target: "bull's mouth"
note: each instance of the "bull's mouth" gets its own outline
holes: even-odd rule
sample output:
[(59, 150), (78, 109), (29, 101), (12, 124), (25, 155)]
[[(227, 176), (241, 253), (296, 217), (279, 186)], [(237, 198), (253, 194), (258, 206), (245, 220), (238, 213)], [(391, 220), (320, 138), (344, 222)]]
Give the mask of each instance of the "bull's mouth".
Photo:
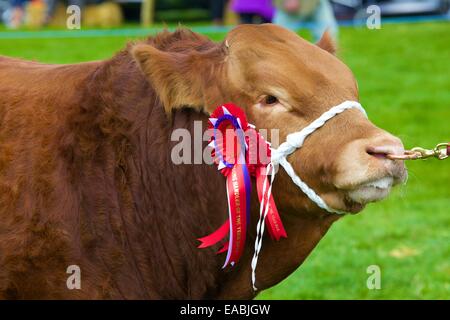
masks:
[(392, 176), (388, 176), (382, 178), (365, 182), (350, 190), (347, 193), (348, 200), (356, 204), (363, 205), (372, 202), (380, 201), (388, 196), (394, 183), (394, 179)]

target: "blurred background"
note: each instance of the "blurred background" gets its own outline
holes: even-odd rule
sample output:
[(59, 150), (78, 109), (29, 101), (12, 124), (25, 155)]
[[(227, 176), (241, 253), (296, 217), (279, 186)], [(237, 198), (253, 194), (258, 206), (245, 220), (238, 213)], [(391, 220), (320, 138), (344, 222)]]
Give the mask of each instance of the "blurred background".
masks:
[[(402, 0), (380, 1), (346, 0), (133, 0), (103, 1), (99, 0), (0, 0), (0, 54), (49, 63), (70, 63), (109, 58), (128, 43), (156, 33), (164, 28), (174, 29), (181, 24), (220, 42), (232, 27), (240, 23), (254, 23), (271, 22), (293, 29), (308, 40), (316, 41), (325, 29), (329, 29), (339, 48), (337, 55), (352, 69), (358, 81), (361, 101), (374, 123), (400, 137), (407, 148), (418, 146), (432, 148), (439, 142), (450, 142), (450, 0)], [(409, 181), (383, 202), (371, 205), (361, 214), (347, 217), (336, 223), (303, 265), (285, 281), (260, 295), (264, 299), (450, 299), (450, 159), (408, 162)], [(381, 268), (381, 290), (369, 290), (366, 284), (369, 275), (366, 271), (371, 264)], [(67, 30), (67, 22), (73, 11), (67, 12), (68, 5), (77, 5), (81, 10), (81, 29)]]
[(449, 0), (443, 0), (334, 0), (330, 1), (312, 0), (108, 0), (0, 0), (0, 17), (4, 24), (10, 28), (56, 26), (64, 27), (67, 18), (66, 9), (68, 5), (78, 5), (82, 10), (83, 27), (116, 27), (125, 24), (135, 24), (139, 23), (144, 26), (148, 26), (158, 23), (206, 23), (211, 22), (215, 25), (233, 25), (240, 22), (251, 23), (278, 21), (277, 10), (288, 14), (290, 18), (296, 14), (304, 18), (319, 10), (324, 11), (323, 6), (330, 6), (337, 20), (360, 20), (367, 16), (367, 8), (377, 4), (383, 17), (438, 15), (444, 16), (449, 14)]

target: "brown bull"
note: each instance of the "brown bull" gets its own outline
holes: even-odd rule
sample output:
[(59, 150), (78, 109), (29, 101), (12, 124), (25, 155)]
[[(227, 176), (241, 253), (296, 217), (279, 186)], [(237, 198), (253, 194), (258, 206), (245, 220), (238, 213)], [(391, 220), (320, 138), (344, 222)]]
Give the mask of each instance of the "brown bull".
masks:
[[(235, 267), (222, 270), (224, 256), (215, 254), (216, 248), (198, 250), (196, 238), (211, 233), (227, 219), (227, 204), (224, 178), (213, 165), (175, 165), (171, 160), (171, 134), (175, 128), (193, 129), (193, 120), (207, 121), (208, 114), (220, 103), (232, 102), (245, 108), (250, 121), (260, 128), (279, 128), (282, 142), (287, 134), (299, 130), (332, 106), (347, 100), (358, 100), (357, 85), (350, 70), (332, 54), (332, 45), (326, 35), (316, 47), (291, 32), (273, 25), (237, 27), (227, 35), (226, 41), (218, 44), (187, 30), (164, 32), (142, 43), (132, 44), (109, 60), (69, 65), (48, 65), (0, 57), (0, 298), (84, 298), (93, 299), (126, 298), (134, 299), (175, 298), (253, 298), (256, 294), (251, 288), (250, 269), (259, 203), (253, 198), (251, 224), (245, 254)], [(304, 147), (288, 158), (299, 174), (332, 208), (354, 212), (362, 210), (365, 203), (386, 197), (391, 186), (404, 180), (406, 173), (402, 162), (387, 160), (386, 155), (403, 152), (400, 141), (372, 124), (358, 110), (349, 110), (332, 119), (306, 141)], [(289, 238), (276, 242), (265, 239), (257, 270), (257, 288), (264, 289), (273, 286), (288, 276), (301, 264), (338, 216), (322, 211), (295, 187), (284, 172), (280, 171), (272, 190)], [(67, 269), (72, 264), (81, 268), (81, 289), (69, 290), (66, 285)]]

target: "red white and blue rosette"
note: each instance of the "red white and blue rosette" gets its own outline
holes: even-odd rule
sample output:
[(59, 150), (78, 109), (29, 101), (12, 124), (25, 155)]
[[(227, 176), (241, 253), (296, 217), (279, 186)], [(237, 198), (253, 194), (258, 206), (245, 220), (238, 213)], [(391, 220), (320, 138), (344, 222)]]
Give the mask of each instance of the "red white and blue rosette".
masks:
[[(265, 170), (267, 163), (262, 163), (259, 158), (258, 148), (261, 144), (265, 148), (270, 160), (270, 146), (248, 122), (245, 114), (242, 109), (232, 104), (225, 104), (218, 107), (211, 115), (208, 126), (213, 133), (209, 145), (212, 149), (212, 155), (219, 171), (225, 176), (228, 205), (228, 221), (208, 236), (198, 239), (201, 243), (198, 248), (205, 248), (217, 244), (228, 236), (228, 240), (217, 253), (228, 252), (223, 268), (229, 265), (233, 266), (241, 257), (245, 247), (246, 235), (250, 219), (251, 175), (256, 177), (256, 182), (259, 200), (266, 196), (265, 202), (269, 207), (266, 223), (271, 238), (278, 240), (282, 237), (287, 237), (273, 199), (271, 195), (263, 194), (263, 184), (267, 177)], [(253, 148), (249, 148), (249, 144), (255, 140), (249, 139), (253, 136), (258, 144)]]

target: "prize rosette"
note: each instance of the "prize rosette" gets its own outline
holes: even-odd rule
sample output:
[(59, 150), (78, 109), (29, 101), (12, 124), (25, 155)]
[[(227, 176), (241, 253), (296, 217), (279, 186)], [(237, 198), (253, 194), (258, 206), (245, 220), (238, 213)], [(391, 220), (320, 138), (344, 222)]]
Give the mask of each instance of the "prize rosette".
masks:
[[(198, 248), (204, 248), (212, 246), (225, 239), (228, 234), (228, 239), (217, 253), (228, 252), (223, 268), (229, 265), (233, 266), (241, 257), (245, 247), (246, 234), (250, 220), (250, 198), (252, 186), (250, 176), (255, 176), (259, 202), (264, 198), (269, 208), (267, 215), (266, 224), (269, 233), (272, 239), (278, 240), (282, 237), (287, 237), (286, 233), (271, 195), (263, 194), (263, 184), (268, 183), (266, 168), (270, 160), (270, 146), (258, 132), (248, 122), (245, 114), (242, 109), (232, 104), (225, 104), (220, 106), (212, 113), (208, 124), (209, 130), (212, 130), (212, 136), (208, 146), (212, 148), (212, 156), (219, 171), (225, 176), (228, 205), (228, 221), (211, 234), (202, 238), (198, 239), (201, 243)], [(260, 156), (265, 155), (265, 162)]]

